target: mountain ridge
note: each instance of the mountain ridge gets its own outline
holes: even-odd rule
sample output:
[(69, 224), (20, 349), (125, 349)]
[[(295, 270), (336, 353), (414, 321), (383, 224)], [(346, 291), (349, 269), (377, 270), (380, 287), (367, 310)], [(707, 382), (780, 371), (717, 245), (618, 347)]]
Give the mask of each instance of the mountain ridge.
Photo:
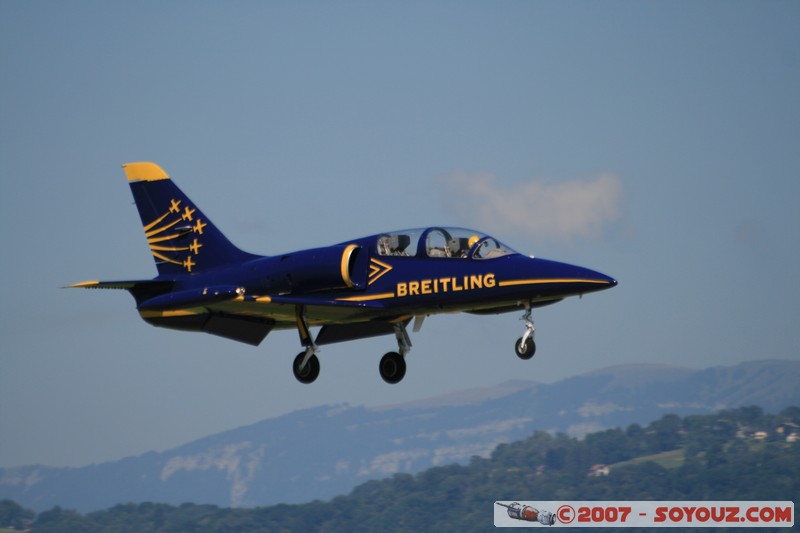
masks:
[[(496, 526), (520, 526), (520, 522), (496, 502), (519, 500), (547, 501), (557, 493), (560, 500), (647, 500), (700, 501), (705, 500), (786, 502), (773, 508), (776, 527), (789, 527), (794, 517), (790, 503), (800, 497), (800, 457), (798, 439), (800, 407), (792, 406), (776, 414), (765, 413), (753, 406), (721, 411), (715, 414), (683, 417), (667, 415), (642, 427), (630, 426), (624, 431), (617, 428), (590, 434), (581, 440), (539, 431), (527, 438), (497, 447), (489, 458), (472, 458), (467, 465), (450, 465), (428, 469), (413, 475), (401, 474), (361, 484), (348, 493), (324, 502), (317, 500), (302, 504), (232, 509), (210, 505), (124, 504), (84, 515), (58, 508), (37, 515), (11, 502), (5, 502), (5, 521), (43, 533), (70, 531), (125, 533), (180, 531), (230, 532), (315, 531), (337, 532), (366, 531), (494, 531)], [(536, 507), (553, 513), (556, 509)]]
[(346, 493), (359, 483), (400, 473), (416, 473), (432, 466), (468, 462), (472, 456), (488, 457), (497, 445), (525, 438), (538, 429), (580, 437), (592, 431), (655, 420), (664, 414), (706, 414), (722, 409), (754, 404), (776, 412), (789, 405), (800, 405), (800, 390), (795, 386), (800, 375), (800, 361), (767, 360), (697, 370), (660, 365), (624, 365), (601, 369), (548, 384), (518, 380), (402, 404), (376, 407), (352, 406), (346, 404), (312, 407), (199, 439), (163, 452), (154, 452), (79, 468), (55, 468), (36, 466), (0, 469), (0, 498), (12, 499), (38, 511), (59, 505), (87, 512), (123, 502), (208, 503), (224, 506), (245, 507), (326, 499)]

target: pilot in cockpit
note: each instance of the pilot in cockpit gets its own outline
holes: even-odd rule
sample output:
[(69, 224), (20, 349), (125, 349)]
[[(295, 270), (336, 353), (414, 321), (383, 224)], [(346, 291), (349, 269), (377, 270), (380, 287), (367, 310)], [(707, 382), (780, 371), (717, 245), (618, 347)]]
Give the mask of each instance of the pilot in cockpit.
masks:
[(380, 255), (404, 256), (408, 255), (406, 249), (410, 243), (410, 238), (408, 235), (400, 234), (395, 234), (391, 235), (383, 235), (379, 238), (378, 247)]

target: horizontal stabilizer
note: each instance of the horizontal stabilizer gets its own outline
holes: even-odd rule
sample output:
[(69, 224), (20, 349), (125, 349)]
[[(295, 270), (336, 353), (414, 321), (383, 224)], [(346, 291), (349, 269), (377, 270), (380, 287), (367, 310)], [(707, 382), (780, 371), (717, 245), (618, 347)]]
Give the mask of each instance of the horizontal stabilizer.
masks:
[(64, 287), (68, 288), (110, 289), (125, 290), (129, 291), (136, 301), (137, 305), (144, 301), (157, 297), (171, 290), (174, 284), (174, 281), (148, 280), (125, 280), (121, 281), (88, 281), (74, 284)]
[(87, 281), (68, 285), (62, 288), (79, 288), (102, 289), (111, 289), (130, 290), (139, 285), (145, 284), (162, 283), (167, 286), (171, 286), (172, 282), (155, 282), (151, 280), (128, 280), (124, 281)]

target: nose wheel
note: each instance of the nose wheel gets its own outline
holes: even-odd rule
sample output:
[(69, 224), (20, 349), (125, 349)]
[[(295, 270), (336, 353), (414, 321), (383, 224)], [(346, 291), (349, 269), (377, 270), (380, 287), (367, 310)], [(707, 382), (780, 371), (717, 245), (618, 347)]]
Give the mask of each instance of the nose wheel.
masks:
[(524, 320), (526, 325), (526, 329), (522, 337), (517, 340), (515, 344), (515, 352), (518, 357), (524, 360), (528, 360), (534, 356), (536, 349), (536, 345), (534, 341), (534, 333), (535, 329), (532, 317), (532, 313), (529, 305), (526, 305), (526, 310), (521, 320)]
[(380, 375), (384, 381), (390, 384), (395, 384), (401, 381), (405, 375), (406, 371), (406, 363), (403, 356), (396, 352), (388, 352), (381, 359), (379, 366)]
[(524, 340), (521, 338), (516, 341), (515, 346), (515, 351), (517, 355), (520, 359), (527, 360), (533, 357), (536, 350), (536, 346), (534, 341), (530, 338)]

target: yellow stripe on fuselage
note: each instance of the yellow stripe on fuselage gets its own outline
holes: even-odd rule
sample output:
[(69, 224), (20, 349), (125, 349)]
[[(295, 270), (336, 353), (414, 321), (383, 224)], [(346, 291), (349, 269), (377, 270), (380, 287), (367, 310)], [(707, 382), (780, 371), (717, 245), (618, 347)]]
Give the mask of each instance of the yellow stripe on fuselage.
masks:
[[(601, 280), (570, 278), (558, 278), (554, 279), (531, 279), (509, 280), (497, 282), (499, 287), (513, 286), (532, 285), (558, 283), (579, 283), (602, 284), (608, 284), (609, 282)], [(399, 297), (408, 295), (391, 292), (371, 295), (336, 298), (340, 301), (347, 301), (356, 302), (371, 301)], [(454, 290), (442, 290), (441, 292), (459, 292), (463, 290), (478, 290), (486, 288), (491, 288), (491, 286), (471, 287), (468, 289), (460, 287)], [(434, 292), (433, 288), (421, 294), (437, 294), (441, 291), (437, 288)], [(417, 288), (412, 291), (411, 295), (419, 295), (421, 290)], [(397, 285), (408, 287), (406, 283), (402, 282)], [(407, 287), (405, 290), (410, 291)]]
[(609, 282), (601, 280), (570, 278), (557, 278), (553, 279), (531, 279), (509, 280), (499, 282), (500, 287), (510, 286), (531, 285), (554, 283), (581, 283), (604, 284), (609, 284)]
[(337, 298), (338, 301), (346, 301), (357, 302), (368, 301), (392, 298), (396, 295), (392, 292), (389, 293), (383, 293), (371, 295), (361, 296), (346, 297), (342, 298)]

